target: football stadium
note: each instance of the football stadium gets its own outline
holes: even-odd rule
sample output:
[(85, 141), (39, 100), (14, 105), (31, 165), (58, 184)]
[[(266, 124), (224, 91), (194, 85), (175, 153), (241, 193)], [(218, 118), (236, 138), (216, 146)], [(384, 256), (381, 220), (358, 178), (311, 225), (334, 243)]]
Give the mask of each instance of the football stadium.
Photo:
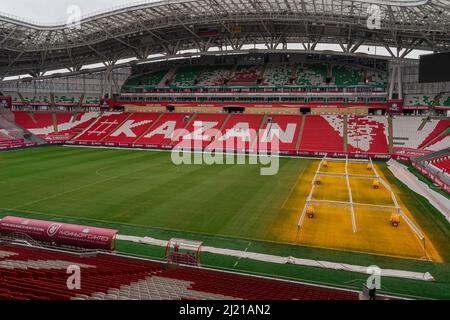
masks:
[[(0, 300), (450, 300), (450, 0), (224, 0), (112, 1), (109, 7), (96, 6), (96, 1), (54, 5), (63, 12), (59, 18), (45, 16), (46, 1), (22, 1), (0, 6)], [(40, 7), (32, 17), (18, 10), (19, 2)]]

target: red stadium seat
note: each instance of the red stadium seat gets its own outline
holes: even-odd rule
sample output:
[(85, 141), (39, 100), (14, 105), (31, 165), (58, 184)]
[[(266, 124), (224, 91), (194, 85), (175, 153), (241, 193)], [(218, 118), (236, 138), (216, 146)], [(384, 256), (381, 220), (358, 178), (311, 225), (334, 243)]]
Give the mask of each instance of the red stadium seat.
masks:
[(115, 129), (104, 141), (105, 143), (126, 144), (131, 144), (143, 134), (150, 127), (151, 127), (156, 120), (160, 115), (156, 113), (134, 113), (123, 123), (117, 127)]
[(343, 125), (343, 116), (326, 116), (312, 115), (306, 117), (306, 120), (300, 144), (299, 150), (304, 151), (338, 152), (344, 152)]
[(103, 138), (105, 138), (110, 135), (113, 131), (127, 119), (131, 115), (128, 113), (120, 113), (112, 112), (104, 115), (98, 119), (90, 126), (79, 136), (74, 140), (80, 142), (101, 142)]
[(173, 141), (174, 135), (177, 131), (186, 127), (191, 119), (192, 114), (188, 113), (166, 113), (155, 123), (151, 126), (150, 130), (146, 131), (144, 135), (135, 141), (135, 145), (152, 146), (158, 147), (165, 146), (171, 146)]
[(175, 143), (179, 147), (195, 149), (197, 146), (201, 149), (203, 149), (212, 142), (216, 135), (217, 131), (221, 128), (225, 121), (228, 115), (222, 114), (196, 114), (189, 124), (185, 129), (186, 132), (184, 132), (176, 137)]
[(386, 154), (389, 152), (387, 136), (388, 136), (388, 126), (386, 117), (364, 116), (350, 116), (348, 119), (348, 146), (347, 151), (357, 153), (377, 153)]
[(260, 133), (259, 138), (258, 150), (265, 151), (274, 151), (272, 152), (280, 151), (281, 153), (286, 152), (296, 152), (296, 144), (299, 138), (302, 116), (298, 115), (267, 115), (267, 119), (271, 120), (264, 124)]
[[(75, 299), (79, 300), (132, 299), (232, 299), (270, 300), (285, 299), (312, 299), (316, 300), (341, 299), (355, 300), (359, 298), (356, 292), (352, 292), (291, 282), (285, 282), (203, 269), (182, 267), (166, 269), (160, 263), (111, 255), (81, 256), (60, 251), (50, 251), (43, 249), (23, 247), (0, 246), (0, 300), (62, 300)], [(66, 266), (76, 264), (81, 267), (81, 290), (71, 290), (67, 288)]]

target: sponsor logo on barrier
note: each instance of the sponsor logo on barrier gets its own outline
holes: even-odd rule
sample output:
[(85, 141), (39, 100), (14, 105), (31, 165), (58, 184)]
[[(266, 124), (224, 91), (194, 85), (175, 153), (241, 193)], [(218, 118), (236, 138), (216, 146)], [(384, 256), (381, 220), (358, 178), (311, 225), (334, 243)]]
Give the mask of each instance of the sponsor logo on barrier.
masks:
[(47, 235), (50, 237), (52, 237), (57, 233), (61, 226), (61, 224), (53, 223), (55, 224), (51, 224), (48, 228), (47, 231)]

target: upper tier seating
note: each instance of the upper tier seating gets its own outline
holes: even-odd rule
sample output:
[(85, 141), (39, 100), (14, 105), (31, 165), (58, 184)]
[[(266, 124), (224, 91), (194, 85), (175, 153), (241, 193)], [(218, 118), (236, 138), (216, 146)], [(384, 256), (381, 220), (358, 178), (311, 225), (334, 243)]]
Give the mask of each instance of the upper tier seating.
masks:
[(24, 102), (34, 104), (40, 104), (38, 103), (46, 104), (50, 104), (51, 102), (50, 94), (44, 94), (40, 93), (40, 94), (27, 93), (21, 92)]
[(257, 145), (256, 144), (259, 130), (262, 124), (264, 116), (260, 115), (232, 114), (226, 122), (221, 131), (221, 134), (206, 148), (209, 149), (228, 151), (235, 151), (241, 152), (256, 149)]
[(149, 129), (158, 118), (160, 114), (154, 113), (134, 113), (121, 125), (117, 126), (110, 136), (104, 139), (104, 142), (109, 143), (119, 143), (132, 144), (136, 140)]
[(276, 151), (285, 152), (295, 152), (297, 142), (299, 137), (302, 120), (302, 116), (298, 115), (266, 115), (266, 122), (263, 126), (259, 136), (258, 150), (262, 151), (266, 150), (274, 152)]
[(380, 153), (387, 154), (389, 151), (387, 136), (388, 138), (388, 122), (386, 117), (366, 116), (350, 116), (348, 119), (347, 136), (348, 146), (347, 148), (348, 152), (359, 152)]
[(299, 151), (310, 151), (333, 152), (344, 152), (343, 126), (343, 116), (337, 116), (325, 115), (323, 116), (315, 115), (306, 116), (306, 120), (301, 141)]
[(444, 106), (449, 107), (450, 105), (450, 94), (443, 94), (440, 98), (438, 104), (438, 106)]
[(151, 146), (166, 146), (171, 145), (176, 134), (178, 130), (183, 129), (188, 125), (192, 118), (192, 114), (184, 113), (166, 113), (157, 121), (151, 126), (150, 130), (148, 130), (137, 140), (135, 142), (136, 145)]
[(100, 97), (85, 96), (83, 104), (86, 105), (93, 105), (98, 106), (100, 103)]
[(300, 86), (306, 86), (315, 87), (320, 86), (325, 84), (325, 80), (327, 75), (327, 66), (324, 64), (307, 64), (303, 65), (299, 65), (297, 69), (297, 77), (296, 84)]
[(333, 69), (332, 73), (334, 81), (334, 82), (337, 86), (341, 86), (345, 87), (350, 86), (356, 86), (364, 83), (363, 80), (363, 76), (360, 70), (355, 69), (350, 67), (340, 66), (334, 66)]
[(238, 66), (231, 80), (230, 80), (228, 84), (233, 86), (233, 85), (237, 86), (242, 85), (256, 85), (258, 78), (262, 71), (262, 66)]
[(123, 90), (125, 90), (129, 89), (133, 87), (141, 86), (148, 87), (155, 87), (159, 85), (168, 71), (166, 68), (165, 70), (161, 70), (156, 72), (142, 75), (133, 76), (127, 79), (124, 85), (123, 86)]
[[(0, 246), (0, 300), (149, 300), (224, 299), (279, 300), (334, 300), (338, 299), (353, 300), (358, 299), (358, 293), (291, 282), (287, 282), (196, 268), (175, 268), (165, 269), (161, 263), (109, 255), (82, 257), (66, 253), (26, 247)], [(81, 266), (81, 289), (69, 290), (67, 286), (67, 267), (74, 264)]]
[[(46, 94), (41, 93), (37, 95), (35, 94), (23, 92), (21, 94), (24, 100), (24, 102), (20, 96), (18, 92), (6, 92), (7, 95), (12, 97), (13, 104), (20, 104), (45, 105), (51, 105), (52, 101), (50, 93)], [(82, 94), (72, 94), (64, 93), (66, 94), (55, 93), (53, 96), (55, 105), (68, 105), (75, 106), (79, 104), (82, 96)], [(99, 105), (100, 101), (100, 97), (94, 97), (87, 95), (84, 99), (83, 104), (88, 105)]]
[(77, 95), (78, 94), (64, 94), (62, 95), (54, 94), (54, 100), (55, 104), (60, 104), (65, 105), (63, 104), (72, 105), (78, 105), (80, 102), (81, 98), (81, 94)]
[(266, 69), (264, 76), (264, 80), (263, 84), (266, 86), (273, 86), (275, 87), (280, 86), (284, 86), (289, 85), (293, 74), (293, 65), (289, 64), (269, 64)]
[[(333, 83), (337, 86), (342, 87), (346, 87), (367, 85), (371, 86), (384, 87), (387, 85), (387, 78), (380, 72), (375, 71), (371, 70), (366, 71), (352, 67), (345, 66), (335, 65), (332, 70)], [(367, 84), (365, 81), (366, 78)]]
[(221, 86), (225, 83), (224, 82), (230, 75), (231, 70), (231, 66), (210, 66), (205, 68), (205, 69), (198, 78), (198, 85), (201, 86)]
[(188, 87), (196, 85), (195, 81), (196, 81), (200, 74), (202, 73), (203, 69), (202, 67), (195, 66), (192, 66), (188, 67), (183, 67), (178, 69), (176, 73), (175, 77), (171, 85), (173, 87)]
[(81, 134), (77, 137), (76, 137), (75, 141), (82, 142), (99, 142), (110, 134), (116, 129), (118, 125), (122, 124), (130, 115), (129, 113), (111, 112), (102, 116), (98, 119)]
[(409, 106), (426, 106), (428, 107), (433, 105), (434, 100), (434, 96), (426, 95), (407, 95), (404, 100), (404, 105)]
[[(386, 87), (388, 77), (380, 71), (368, 70), (354, 66), (349, 67), (337, 65), (333, 66), (331, 74), (329, 74), (329, 65), (325, 63), (304, 63), (300, 64), (280, 63), (271, 62), (266, 64), (252, 65), (211, 65), (207, 66), (197, 65), (176, 67), (142, 75), (132, 75), (123, 86), (123, 91), (127, 92), (137, 87), (149, 89), (158, 86), (164, 86), (170, 83), (171, 88), (185, 88), (194, 86), (207, 87), (219, 87), (224, 85), (241, 87), (268, 86), (275, 87), (290, 86), (318, 88), (325, 86), (351, 87), (356, 86)], [(326, 80), (329, 75), (332, 81), (327, 85)], [(164, 85), (163, 80), (170, 80)]]
[(369, 85), (373, 85), (385, 87), (388, 85), (388, 80), (386, 75), (380, 72), (373, 71), (369, 70), (370, 71), (366, 71), (366, 75), (369, 82)]

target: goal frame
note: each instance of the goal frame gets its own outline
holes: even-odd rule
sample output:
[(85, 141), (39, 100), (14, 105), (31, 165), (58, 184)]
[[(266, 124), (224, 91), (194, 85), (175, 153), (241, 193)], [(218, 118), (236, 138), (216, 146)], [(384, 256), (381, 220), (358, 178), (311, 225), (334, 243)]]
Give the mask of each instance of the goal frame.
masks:
[(165, 252), (165, 256), (168, 264), (185, 265), (196, 266), (200, 266), (200, 257), (201, 249), (203, 245), (203, 241), (190, 240), (186, 239), (175, 238), (171, 238), (167, 243)]

